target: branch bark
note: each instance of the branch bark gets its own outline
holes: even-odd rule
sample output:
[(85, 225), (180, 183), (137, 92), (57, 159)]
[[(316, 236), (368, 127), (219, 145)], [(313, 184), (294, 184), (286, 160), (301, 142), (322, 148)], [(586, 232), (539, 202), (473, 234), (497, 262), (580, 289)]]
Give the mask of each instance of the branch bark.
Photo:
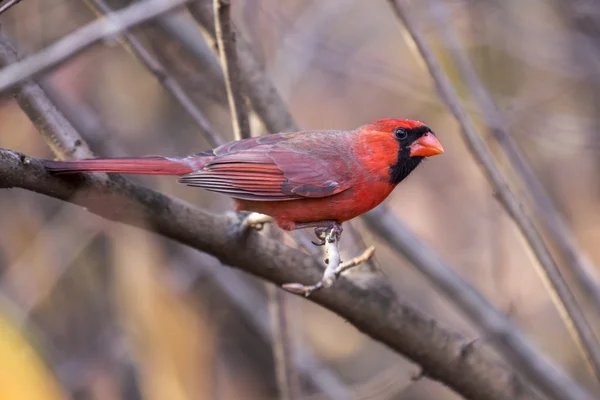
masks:
[(235, 139), (238, 140), (251, 137), (251, 134), (246, 99), (238, 65), (238, 59), (236, 47), (236, 33), (231, 20), (231, 5), (229, 0), (213, 0), (213, 7), (216, 36), (221, 63), (224, 75)]
[[(212, 254), (224, 263), (241, 269), (279, 285), (292, 281), (316, 281), (321, 275), (321, 266), (313, 257), (253, 232), (244, 241), (236, 240), (233, 217), (213, 215), (123, 179), (106, 181), (96, 179), (90, 175), (76, 175), (60, 178), (48, 174), (38, 160), (7, 150), (0, 150), (0, 188), (19, 187), (86, 207), (91, 212), (111, 220), (129, 224), (152, 231), (199, 250)], [(517, 375), (496, 361), (484, 347), (472, 346), (458, 334), (441, 327), (433, 320), (404, 304), (400, 303), (387, 282), (378, 279), (366, 287), (356, 287), (342, 276), (335, 286), (324, 292), (317, 292), (310, 299), (343, 317), (364, 333), (385, 344), (421, 365), (425, 374), (433, 379), (443, 382), (468, 399), (530, 399), (536, 397)]]
[[(253, 108), (269, 132), (282, 132), (299, 130), (291, 114), (272, 82), (264, 73), (264, 69), (254, 55), (249, 43), (240, 36), (237, 40), (237, 52), (239, 65), (245, 87)], [(202, 27), (206, 35), (211, 41), (216, 41), (215, 29), (213, 12), (207, 0), (194, 2), (189, 5), (189, 10), (196, 20)]]
[[(53, 152), (63, 159), (72, 158), (89, 158), (94, 156), (93, 152), (73, 127), (56, 108), (52, 102), (37, 83), (30, 81), (14, 89), (12, 93), (20, 107), (34, 123)], [(4, 33), (0, 33), (0, 65), (5, 68), (19, 60), (16, 51)]]

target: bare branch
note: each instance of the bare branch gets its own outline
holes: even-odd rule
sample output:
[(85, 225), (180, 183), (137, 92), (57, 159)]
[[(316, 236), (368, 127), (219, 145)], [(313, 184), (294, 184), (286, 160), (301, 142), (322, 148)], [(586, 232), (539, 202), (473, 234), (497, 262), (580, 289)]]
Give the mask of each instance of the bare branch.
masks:
[[(287, 107), (271, 81), (266, 75), (263, 67), (253, 54), (250, 44), (242, 36), (236, 37), (238, 61), (244, 84), (253, 108), (269, 132), (279, 132), (294, 131), (298, 129)], [(189, 8), (193, 16), (203, 28), (208, 36), (216, 41), (213, 11), (207, 1), (197, 1), (190, 4)]]
[(381, 206), (369, 213), (370, 218), (366, 220), (373, 231), (392, 247), (400, 250), (410, 262), (418, 266), (420, 271), (426, 275), (450, 299), (459, 306), (480, 329), (496, 349), (510, 361), (513, 368), (527, 377), (543, 391), (550, 399), (590, 399), (589, 395), (570, 378), (539, 353), (526, 339), (523, 335), (503, 314), (499, 312), (479, 293), (454, 272), (454, 268), (446, 263), (433, 251), (423, 243), (385, 207)]
[(0, 16), (14, 6), (20, 3), (22, 1), (20, 0), (10, 0), (4, 4), (0, 6)]
[[(53, 151), (62, 159), (73, 158), (86, 158), (93, 157), (93, 153), (78, 133), (56, 108), (37, 83), (28, 82), (14, 89), (15, 99), (22, 109), (35, 124), (39, 131)], [(4, 34), (0, 32), (0, 66), (14, 65), (18, 58), (17, 54), (11, 43)]]
[[(593, 299), (597, 311), (600, 310), (600, 288), (597, 273), (598, 269), (584, 251), (579, 247), (575, 238), (555, 204), (541, 182), (536, 177), (531, 167), (522, 153), (515, 143), (505, 126), (492, 126), (492, 132), (495, 136), (509, 158), (513, 166), (519, 173), (537, 206), (540, 211), (544, 216), (542, 220), (546, 225), (559, 249), (565, 255), (566, 261), (572, 270), (577, 281), (585, 293)], [(560, 1), (567, 9), (575, 13), (574, 8), (584, 9), (586, 3), (579, 1)], [(489, 120), (499, 110), (492, 104), (484, 107), (484, 103), (480, 100), (484, 115), (490, 114)], [(577, 21), (578, 25), (583, 29), (587, 27), (590, 21)], [(597, 56), (592, 58), (596, 61), (593, 66), (595, 71), (600, 64)], [(481, 97), (485, 96), (485, 91), (482, 85)], [(469, 86), (477, 84), (468, 80)], [(593, 40), (596, 46), (598, 41)], [(457, 65), (462, 65), (457, 61)], [(471, 89), (474, 93), (476, 89)], [(460, 50), (457, 55), (461, 54)]]
[(237, 140), (251, 137), (249, 121), (246, 100), (241, 82), (236, 46), (236, 33), (231, 20), (231, 5), (229, 0), (214, 0), (213, 5), (215, 20), (215, 28), (221, 63), (224, 74), (226, 87), (233, 126), (234, 135)]
[[(134, 34), (124, 31), (122, 43), (125, 48), (134, 54), (181, 105), (194, 121), (205, 135), (212, 148), (224, 143), (224, 140), (207, 119), (204, 114), (195, 104), (182, 87), (176, 80), (164, 67), (145, 47), (142, 42), (138, 40)], [(113, 13), (104, 0), (87, 0), (86, 3), (100, 15)]]
[(287, 306), (288, 302), (287, 294), (279, 288), (268, 284), (267, 289), (269, 300), (269, 309), (271, 318), (272, 336), (272, 343), (279, 393), (279, 398), (283, 400), (294, 400), (301, 397), (301, 386), (298, 380), (298, 375), (295, 370), (294, 365), (294, 355), (292, 343), (290, 320)]
[(109, 15), (102, 19), (97, 20), (79, 29), (43, 50), (5, 68), (0, 71), (0, 92), (50, 69), (55, 67), (78, 54), (94, 44), (104, 39), (111, 39), (125, 30), (145, 22), (185, 4), (192, 0), (145, 0), (136, 3), (122, 10)]
[[(99, 181), (92, 176), (83, 174), (60, 178), (48, 174), (38, 160), (8, 150), (0, 150), (0, 188), (18, 187), (75, 203), (102, 217), (147, 229), (202, 251), (212, 254), (224, 263), (236, 267), (280, 285), (285, 282), (315, 280), (322, 274), (319, 263), (306, 254), (254, 233), (241, 242), (235, 236), (233, 225), (239, 223), (225, 216), (215, 216), (123, 179), (112, 181)], [(368, 287), (358, 287), (342, 277), (327, 293), (317, 292), (310, 299), (337, 313), (366, 334), (384, 343), (420, 364), (428, 377), (443, 382), (469, 399), (530, 399), (535, 397), (518, 376), (499, 364), (485, 349), (469, 347), (469, 351), (463, 351), (469, 343), (456, 334), (442, 328), (434, 321), (398, 301), (392, 289), (384, 280), (376, 280)], [(579, 388), (573, 385), (569, 398), (586, 399)], [(553, 375), (559, 386), (569, 384), (556, 368)]]
[[(576, 328), (581, 339), (588, 349), (588, 355), (600, 355), (600, 349), (592, 331), (572, 294), (562, 278), (558, 269), (541, 236), (525, 212), (521, 204), (509, 188), (508, 184), (497, 167), (492, 155), (484, 142), (479, 136), (475, 127), (462, 106), (458, 95), (453, 88), (448, 78), (441, 68), (420, 30), (408, 15), (406, 3), (401, 0), (388, 0), (397, 16), (403, 23), (420, 53), (435, 83), (441, 97), (463, 128), (464, 137), (471, 152), (482, 167), (490, 183), (495, 191), (495, 195), (518, 226), (552, 283), (566, 310)], [(562, 393), (566, 397), (570, 392), (556, 386), (556, 381), (550, 378), (549, 374), (540, 374), (540, 370), (532, 365), (528, 365), (527, 375), (548, 394)]]
[[(585, 266), (582, 259), (578, 254), (573, 236), (562, 219), (552, 200), (536, 176), (522, 153), (510, 135), (501, 115), (492, 98), (480, 80), (472, 64), (462, 50), (456, 34), (447, 21), (447, 13), (443, 2), (435, 1), (430, 8), (437, 21), (437, 26), (442, 28), (441, 39), (456, 63), (462, 77), (468, 85), (480, 107), (489, 127), (514, 168), (545, 218), (542, 219), (551, 230), (555, 241), (560, 244), (561, 249), (574, 262), (570, 265), (578, 282), (592, 297), (596, 303), (596, 308), (600, 307), (600, 288), (596, 285), (597, 280), (588, 272), (593, 266)], [(524, 225), (521, 229), (537, 256), (543, 269), (543, 278), (549, 281), (556, 295), (550, 296), (555, 301), (557, 295), (560, 301), (556, 306), (564, 311), (560, 315), (567, 318), (566, 323), (590, 364), (593, 373), (600, 379), (600, 346), (594, 333), (546, 246), (535, 227), (523, 212), (514, 195), (510, 193), (497, 196), (511, 214), (515, 214), (509, 208), (516, 207), (519, 214), (512, 217), (518, 225)], [(486, 155), (481, 153), (482, 149), (477, 149), (475, 154), (485, 168), (496, 168), (491, 151)], [(463, 128), (464, 139), (469, 142), (480, 139), (476, 132), (469, 132)], [(507, 184), (501, 180), (491, 182), (498, 191)], [(480, 160), (485, 157), (490, 159), (485, 162)]]
[[(183, 259), (181, 263), (187, 275), (195, 273), (190, 270), (190, 266), (199, 273), (208, 272), (213, 280), (238, 308), (264, 339), (274, 339), (271, 326), (281, 326), (277, 321), (271, 323), (268, 316), (268, 312), (262, 307), (263, 303), (256, 287), (248, 284), (244, 276), (222, 265), (218, 261), (206, 254), (198, 252), (192, 253), (192, 249), (185, 249)], [(325, 397), (332, 400), (345, 400), (351, 397), (350, 393), (338, 376), (329, 368), (321, 363), (316, 356), (308, 347), (295, 348), (294, 366), (318, 388), (323, 391)], [(285, 294), (273, 285), (267, 284), (268, 288), (281, 294)]]

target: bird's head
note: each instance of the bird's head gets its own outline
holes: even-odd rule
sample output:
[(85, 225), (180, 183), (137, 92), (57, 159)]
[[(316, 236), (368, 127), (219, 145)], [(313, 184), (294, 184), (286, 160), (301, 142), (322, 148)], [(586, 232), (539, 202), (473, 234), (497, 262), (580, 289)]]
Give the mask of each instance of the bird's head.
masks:
[(372, 137), (387, 147), (386, 153), (389, 162), (390, 180), (391, 184), (397, 184), (409, 175), (420, 163), (424, 158), (441, 154), (445, 151), (431, 129), (421, 122), (412, 120), (400, 119), (382, 119), (370, 123), (367, 130), (373, 135)]

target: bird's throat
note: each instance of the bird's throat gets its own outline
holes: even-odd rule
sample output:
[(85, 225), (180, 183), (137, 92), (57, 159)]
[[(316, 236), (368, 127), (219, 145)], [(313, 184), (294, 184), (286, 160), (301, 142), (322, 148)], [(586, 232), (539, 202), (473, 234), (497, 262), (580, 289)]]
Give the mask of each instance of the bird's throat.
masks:
[(420, 164), (424, 157), (411, 157), (409, 154), (409, 149), (402, 149), (399, 153), (397, 163), (391, 166), (390, 167), (390, 183), (393, 185), (397, 185), (403, 180)]

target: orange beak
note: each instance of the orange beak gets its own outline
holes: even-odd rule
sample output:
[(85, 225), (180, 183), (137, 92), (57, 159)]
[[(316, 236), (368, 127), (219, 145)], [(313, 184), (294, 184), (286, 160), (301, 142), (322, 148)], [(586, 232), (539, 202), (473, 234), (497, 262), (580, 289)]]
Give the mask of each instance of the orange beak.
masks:
[(415, 156), (428, 157), (437, 155), (441, 154), (445, 151), (442, 146), (436, 137), (432, 133), (428, 133), (418, 139), (410, 145), (410, 157)]

